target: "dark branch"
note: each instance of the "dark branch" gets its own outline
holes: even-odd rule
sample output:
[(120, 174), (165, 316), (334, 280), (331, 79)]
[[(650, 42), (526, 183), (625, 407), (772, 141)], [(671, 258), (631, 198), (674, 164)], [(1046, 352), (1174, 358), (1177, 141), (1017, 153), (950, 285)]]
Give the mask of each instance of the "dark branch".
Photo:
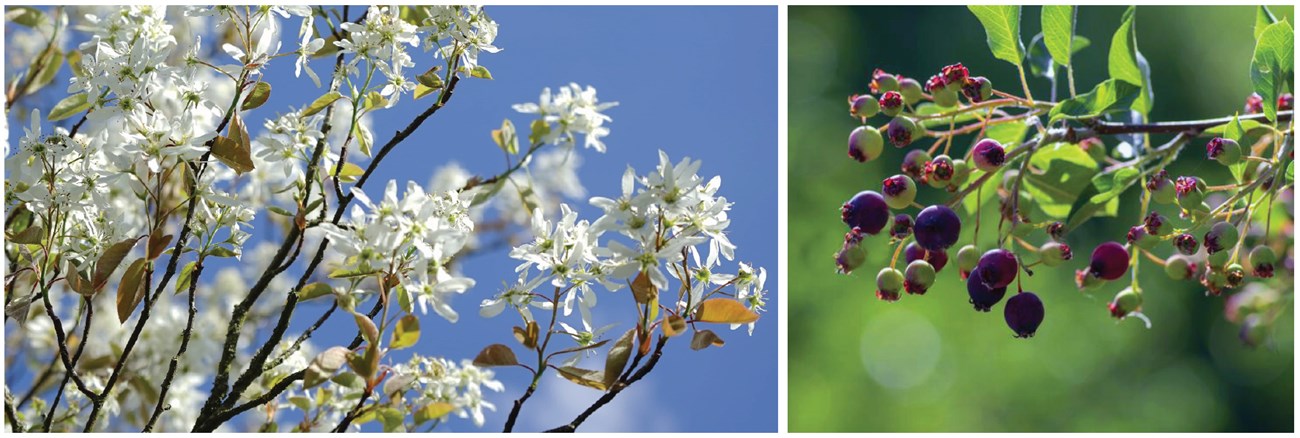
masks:
[(661, 336), (652, 355), (643, 367), (639, 369), (628, 378), (619, 381), (606, 393), (568, 424), (546, 431), (547, 433), (560, 432), (574, 432), (591, 415), (614, 399), (620, 392), (652, 371), (662, 355), (662, 350), (669, 338)]
[(188, 344), (191, 338), (194, 319), (197, 311), (195, 303), (195, 293), (203, 267), (202, 262), (195, 264), (188, 290), (188, 313), (186, 326), (182, 334), (182, 340), (177, 352), (170, 361), (168, 370), (160, 389), (160, 393), (157, 403), (151, 416), (142, 432), (150, 432), (164, 409), (164, 404), (181, 357), (186, 352)]

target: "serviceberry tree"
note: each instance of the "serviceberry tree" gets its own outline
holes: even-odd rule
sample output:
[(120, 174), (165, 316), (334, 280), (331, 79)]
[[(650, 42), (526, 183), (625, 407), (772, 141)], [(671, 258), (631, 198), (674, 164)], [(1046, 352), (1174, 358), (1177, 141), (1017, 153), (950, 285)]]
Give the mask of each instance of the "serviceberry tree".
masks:
[[(878, 69), (870, 74), (869, 90), (849, 97), (849, 115), (859, 123), (848, 136), (848, 156), (873, 165), (886, 142), (900, 149), (932, 140), (906, 154), (899, 174), (883, 179), (879, 189), (860, 192), (842, 205), (841, 216), (849, 230), (835, 259), (839, 272), (846, 274), (863, 267), (873, 237), (888, 228), (894, 258), (876, 275), (876, 297), (895, 302), (904, 294), (923, 295), (948, 262), (949, 251), (956, 251), (957, 275), (966, 282), (970, 302), (977, 311), (992, 311), (1014, 286), (1016, 290), (1003, 307), (1004, 319), (1016, 337), (1031, 338), (1042, 324), (1053, 294), (1028, 292), (1026, 288), (1049, 289), (1026, 278), (1037, 267), (1070, 267), (1077, 264), (1068, 234), (1087, 221), (1104, 217), (1137, 221), (1127, 232), (1093, 248), (1087, 263), (1075, 268), (1078, 289), (1091, 290), (1131, 278), (1106, 306), (1110, 315), (1121, 319), (1132, 316), (1151, 322), (1141, 313), (1144, 290), (1137, 277), (1144, 262), (1162, 267), (1173, 280), (1200, 281), (1210, 298), (1231, 292), (1224, 304), (1228, 320), (1240, 325), (1241, 340), (1258, 346), (1291, 299), (1293, 272), (1290, 200), (1293, 190), (1293, 31), (1290, 23), (1276, 18), (1265, 6), (1258, 7), (1254, 30), (1257, 41), (1251, 63), (1238, 69), (1254, 88), (1242, 110), (1209, 120), (1154, 122), (1147, 120), (1155, 100), (1149, 66), (1137, 45), (1135, 8), (1128, 9), (1110, 43), (1108, 78), (1082, 94), (1076, 90), (1071, 56), (1092, 43), (1074, 32), (1075, 6), (1043, 6), (1042, 30), (1026, 49), (1019, 34), (1021, 6), (970, 6), (983, 26), (992, 55), (1016, 67), (1021, 84), (1000, 88), (958, 63), (944, 66), (923, 82)], [(1229, 168), (1232, 180), (1208, 181), (1195, 175), (1171, 176), (1166, 169), (1182, 153)], [(926, 206), (915, 203), (918, 186), (952, 193), (947, 202)], [(1050, 82), (1051, 96), (1046, 100), (1031, 95), (1027, 71)], [(1001, 215), (996, 227), (979, 224), (981, 210), (993, 202)], [(1118, 197), (1131, 189), (1141, 191), (1141, 204), (1121, 206)], [(981, 233), (994, 233), (994, 247), (976, 247)], [(958, 246), (962, 230), (973, 228), (971, 244)], [(1152, 140), (1157, 136), (1173, 136), (1161, 145)], [(1063, 68), (1065, 91), (1057, 98)], [(963, 150), (957, 143), (968, 137), (971, 145)]]
[[(452, 163), (438, 167), (429, 183), (387, 181), (380, 196), (366, 190), (386, 156), (450, 103), (462, 82), (493, 79), (480, 57), (496, 53), (497, 25), (480, 6), (340, 7), (284, 6), (7, 8), (5, 20), (20, 27), (12, 44), (35, 49), (6, 89), (8, 115), (30, 114), (30, 125), (5, 160), (5, 307), (7, 364), (34, 371), (29, 382), (5, 382), (5, 425), (10, 431), (208, 431), (258, 427), (263, 431), (353, 431), (372, 421), (385, 431), (431, 431), (457, 417), (484, 424), (485, 392), (504, 390), (494, 372), (529, 372), (533, 382), (511, 407), (505, 429), (510, 432), (521, 409), (550, 373), (605, 394), (574, 420), (556, 418), (557, 431), (575, 431), (587, 417), (654, 369), (670, 339), (689, 332), (694, 350), (724, 344), (712, 324), (752, 330), (766, 300), (765, 269), (734, 261), (737, 248), (727, 237), (731, 204), (722, 194), (721, 177), (700, 177), (702, 162), (659, 154), (658, 162), (623, 174), (620, 192), (588, 200), (604, 213), (583, 219), (564, 200), (583, 194), (575, 168), (584, 149), (605, 152), (611, 103), (598, 100), (595, 89), (574, 84), (542, 92), (539, 101), (515, 105), (526, 132), (507, 119), (489, 137), (503, 153), (505, 167), (495, 175), (472, 175)], [(511, 309), (520, 323), (487, 335), (492, 341), (474, 358), (457, 360), (411, 352), (430, 313), (454, 323), (465, 308), (451, 299), (478, 289), (457, 262), (488, 247), (487, 239), (520, 243), (508, 252), (515, 265), (505, 290), (474, 301), (483, 318)], [(262, 73), (292, 61), (295, 75), (309, 78), (322, 94), (300, 102), (277, 95)], [(402, 129), (385, 139), (369, 123), (401, 103), (424, 109)], [(631, 327), (608, 337), (592, 324), (595, 311)], [(598, 293), (625, 289), (627, 307), (596, 306)], [(279, 37), (287, 20), (301, 20), (296, 46), (282, 48)], [(327, 340), (312, 335), (329, 323), (356, 335)], [(283, 112), (259, 123), (246, 112), (259, 107), (281, 107)], [(32, 99), (43, 86), (59, 95), (48, 109)], [(309, 65), (314, 57), (333, 60), (333, 71), (323, 75)], [(215, 30), (216, 42), (200, 39), (199, 26)], [(604, 365), (598, 369), (581, 368), (591, 355)], [(329, 303), (307, 314), (303, 302)], [(56, 85), (65, 64), (72, 79)]]

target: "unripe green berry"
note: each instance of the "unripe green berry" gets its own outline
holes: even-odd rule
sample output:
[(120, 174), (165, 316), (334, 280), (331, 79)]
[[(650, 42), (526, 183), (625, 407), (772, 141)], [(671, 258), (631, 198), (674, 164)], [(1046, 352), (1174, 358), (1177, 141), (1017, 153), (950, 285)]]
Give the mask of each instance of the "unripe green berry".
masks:
[(904, 276), (899, 270), (886, 267), (879, 272), (876, 279), (877, 287), (877, 297), (886, 301), (897, 301), (899, 297), (899, 292), (904, 286)]
[(955, 90), (948, 87), (944, 87), (931, 93), (935, 104), (941, 107), (948, 108), (957, 106), (959, 97), (958, 98), (959, 87)]
[(1118, 318), (1123, 318), (1134, 312), (1140, 311), (1143, 303), (1142, 296), (1131, 289), (1125, 289), (1117, 294), (1108, 307), (1112, 316)]
[(982, 254), (975, 245), (964, 245), (958, 252), (957, 257), (957, 261), (960, 277), (964, 280), (968, 277), (969, 273), (973, 271), (977, 266), (980, 258)]
[(1213, 159), (1226, 166), (1230, 166), (1236, 164), (1241, 160), (1242, 154), (1242, 148), (1235, 140), (1224, 138), (1214, 138), (1209, 141), (1206, 146), (1207, 154), (1207, 158)]
[(923, 98), (922, 86), (917, 80), (910, 78), (905, 78), (899, 81), (899, 91), (903, 98), (905, 103), (909, 105), (915, 105)]
[(933, 266), (922, 258), (911, 262), (906, 268), (904, 286), (905, 290), (910, 294), (924, 294), (933, 284), (935, 280), (936, 272)]
[(1235, 246), (1238, 241), (1239, 235), (1236, 227), (1227, 222), (1222, 221), (1214, 224), (1204, 237), (1203, 244), (1209, 254), (1213, 254), (1221, 251), (1228, 250)]
[(1227, 266), (1225, 270), (1225, 278), (1226, 280), (1225, 285), (1229, 288), (1236, 288), (1240, 286), (1245, 276), (1245, 270), (1243, 266), (1237, 263), (1234, 263)]
[(1193, 266), (1190, 261), (1186, 256), (1178, 255), (1174, 255), (1166, 259), (1164, 268), (1167, 275), (1174, 280), (1182, 280), (1190, 277), (1193, 273)]
[(850, 112), (851, 116), (859, 118), (869, 118), (880, 112), (880, 107), (879, 102), (876, 97), (868, 94), (854, 96), (850, 98)]
[(955, 188), (964, 185), (969, 179), (971, 172), (971, 166), (963, 159), (955, 159), (953, 162), (953, 170), (954, 168), (953, 176), (950, 182), (950, 186)]
[(1211, 269), (1206, 272), (1203, 280), (1203, 284), (1207, 289), (1210, 294), (1218, 296), (1227, 283), (1227, 277), (1223, 270), (1215, 269)]
[(1227, 264), (1231, 256), (1231, 251), (1221, 251), (1207, 255), (1207, 265), (1217, 270), (1223, 269)]
[(1268, 278), (1273, 277), (1274, 265), (1278, 260), (1273, 250), (1267, 246), (1262, 245), (1254, 248), (1248, 255), (1248, 262), (1254, 275), (1263, 278)]
[(848, 142), (848, 155), (852, 158), (859, 162), (866, 162), (876, 159), (881, 153), (883, 148), (884, 140), (880, 133), (876, 128), (869, 126), (859, 126), (851, 132)]
[(1049, 267), (1053, 267), (1058, 266), (1068, 260), (1072, 259), (1072, 251), (1068, 245), (1057, 242), (1047, 242), (1040, 247), (1038, 253), (1043, 264)]
[(882, 181), (882, 193), (886, 203), (890, 208), (895, 210), (907, 208), (915, 199), (917, 192), (916, 186), (912, 178), (900, 174), (887, 178)]

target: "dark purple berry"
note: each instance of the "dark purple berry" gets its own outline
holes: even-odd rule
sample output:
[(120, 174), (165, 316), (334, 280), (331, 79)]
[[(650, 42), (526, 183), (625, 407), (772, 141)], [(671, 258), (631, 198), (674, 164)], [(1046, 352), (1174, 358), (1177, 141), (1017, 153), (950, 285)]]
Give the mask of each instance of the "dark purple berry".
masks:
[(922, 210), (917, 216), (914, 231), (916, 239), (918, 245), (927, 250), (934, 251), (942, 251), (953, 245), (960, 235), (961, 223), (958, 215), (945, 205), (932, 205)]
[(886, 202), (891, 209), (902, 209), (911, 205), (915, 198), (917, 193), (916, 185), (911, 178), (905, 175), (895, 175), (882, 180), (882, 192)]
[(962, 89), (962, 94), (973, 103), (981, 102), (989, 99), (992, 95), (992, 86), (990, 81), (986, 78), (981, 76), (968, 78), (963, 82)]
[(1263, 101), (1261, 96), (1257, 93), (1253, 93), (1246, 98), (1245, 104), (1243, 110), (1248, 114), (1258, 114), (1263, 112)]
[(1044, 319), (1044, 305), (1037, 295), (1031, 292), (1020, 292), (1009, 299), (1004, 309), (1004, 317), (1008, 326), (1014, 331), (1016, 338), (1028, 338), (1033, 336)]
[(842, 206), (841, 213), (842, 220), (851, 228), (859, 228), (864, 234), (874, 235), (880, 232), (889, 221), (889, 209), (884, 199), (879, 193), (872, 191), (861, 191)]
[(1194, 255), (1198, 250), (1199, 244), (1196, 238), (1190, 234), (1184, 233), (1174, 237), (1174, 245), (1178, 250), (1181, 253), (1185, 255)]
[(905, 213), (901, 213), (896, 215), (890, 230), (891, 237), (898, 240), (904, 239), (911, 235), (913, 226), (913, 220), (911, 216)]
[(1005, 150), (1001, 144), (996, 140), (992, 139), (985, 139), (976, 144), (972, 153), (974, 163), (977, 168), (986, 172), (995, 172), (1002, 166), (1005, 161)]
[(935, 268), (927, 262), (923, 260), (917, 260), (908, 264), (904, 274), (904, 288), (907, 293), (922, 295), (932, 286), (935, 280), (936, 272)]
[(903, 96), (897, 91), (888, 91), (881, 96), (879, 103), (882, 113), (889, 117), (894, 117), (898, 115), (903, 108)]
[(1231, 248), (1238, 242), (1238, 230), (1228, 222), (1216, 222), (1204, 236), (1204, 243), (1207, 253), (1212, 254)]
[(1104, 280), (1115, 280), (1123, 276), (1127, 270), (1130, 261), (1128, 251), (1120, 244), (1116, 242), (1107, 242), (1097, 246), (1092, 255), (1090, 265), (1090, 274)]
[(924, 174), (925, 165), (932, 159), (926, 150), (920, 149), (913, 149), (906, 154), (901, 164), (901, 171), (914, 179), (920, 179)]
[(986, 312), (990, 311), (992, 306), (998, 303), (1003, 297), (1006, 291), (1006, 287), (996, 288), (990, 288), (978, 279), (981, 275), (980, 270), (978, 266), (971, 274), (966, 283), (970, 302), (976, 310)]
[(916, 126), (914, 122), (905, 117), (896, 117), (887, 124), (886, 135), (891, 143), (896, 147), (901, 148), (907, 146), (914, 140), (913, 136)]
[(854, 229), (845, 234), (845, 238), (841, 249), (836, 253), (835, 258), (838, 272), (842, 274), (849, 274), (855, 269), (859, 267), (866, 261), (867, 255), (866, 246), (861, 244), (864, 236), (859, 229)]
[(1215, 160), (1226, 166), (1236, 164), (1241, 160), (1242, 152), (1241, 146), (1235, 140), (1216, 137), (1208, 142), (1206, 146), (1207, 158)]
[(1015, 255), (1010, 251), (998, 248), (985, 252), (981, 257), (975, 271), (980, 273), (979, 279), (989, 288), (1004, 288), (1014, 281), (1019, 269), (1019, 264)]
[(851, 132), (848, 142), (848, 155), (858, 162), (865, 162), (873, 160), (879, 156), (883, 148), (883, 138), (876, 128), (869, 126), (859, 126)]
[(910, 263), (916, 260), (924, 260), (934, 267), (937, 272), (941, 271), (946, 265), (949, 259), (945, 251), (928, 251), (924, 249), (912, 242), (907, 245), (904, 250), (905, 260)]

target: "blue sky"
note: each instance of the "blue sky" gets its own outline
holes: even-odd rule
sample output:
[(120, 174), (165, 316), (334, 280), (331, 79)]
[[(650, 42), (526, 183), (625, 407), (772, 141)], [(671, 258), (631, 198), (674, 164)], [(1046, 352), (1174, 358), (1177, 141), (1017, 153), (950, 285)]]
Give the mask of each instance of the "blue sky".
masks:
[[(688, 349), (688, 337), (672, 341), (654, 371), (585, 422), (580, 431), (775, 431), (777, 423), (777, 106), (777, 15), (775, 7), (499, 7), (486, 8), (500, 26), (497, 54), (483, 54), (480, 61), (491, 70), (496, 80), (462, 80), (451, 103), (386, 158), (368, 192), (377, 199), (387, 179), (426, 183), (436, 166), (454, 160), (476, 175), (493, 175), (502, 169), (501, 155), (488, 133), (508, 117), (523, 129), (530, 119), (511, 110), (510, 104), (535, 101), (543, 87), (557, 88), (572, 82), (595, 87), (602, 101), (619, 101), (621, 105), (605, 112), (613, 118), (606, 155), (583, 149), (579, 174), (589, 196), (616, 196), (619, 178), (629, 163), (643, 173), (653, 169), (660, 148), (676, 161), (686, 156), (704, 160), (700, 176), (722, 175), (722, 194), (734, 203), (729, 236), (738, 247), (736, 259), (767, 268), (768, 311), (751, 337), (720, 327), (727, 346), (698, 352)], [(472, 358), (485, 344), (515, 344), (509, 330), (519, 319), (508, 312), (489, 320), (477, 315), (477, 302), (498, 292), (503, 282), (513, 280), (515, 263), (503, 250), (477, 255), (463, 262), (464, 273), (478, 280), (478, 285), (452, 303), (462, 318), (453, 325), (431, 314), (422, 318), (422, 337), (414, 351), (451, 358)], [(532, 431), (564, 425), (602, 394), (548, 374), (524, 411), (515, 430)], [(264, 79), (275, 87), (269, 102), (248, 116), (251, 121), (306, 104), (322, 93), (305, 77), (294, 79), (292, 58), (272, 61)], [(499, 431), (513, 400), (521, 394), (531, 378), (525, 369), (497, 369), (508, 390), (486, 396), (497, 406), (482, 431)], [(384, 142), (432, 101), (406, 98), (395, 108), (376, 114), (373, 126), (377, 142)], [(337, 315), (313, 338), (320, 347), (331, 345), (329, 339), (351, 338), (356, 326)], [(602, 291), (596, 325), (603, 325), (599, 312), (629, 307), (630, 295)], [(314, 319), (324, 307), (319, 303), (300, 306), (295, 320)], [(600, 212), (582, 200), (570, 200), (584, 218), (594, 220)], [(285, 21), (285, 50), (292, 50), (298, 21)], [(473, 431), (470, 422), (456, 419), (445, 430)], [(333, 58), (316, 60), (312, 66), (325, 77)], [(21, 135), (22, 122), (11, 122), (10, 142)], [(428, 59), (416, 54), (417, 70), (428, 68)], [(631, 328), (626, 322), (611, 333)]]

